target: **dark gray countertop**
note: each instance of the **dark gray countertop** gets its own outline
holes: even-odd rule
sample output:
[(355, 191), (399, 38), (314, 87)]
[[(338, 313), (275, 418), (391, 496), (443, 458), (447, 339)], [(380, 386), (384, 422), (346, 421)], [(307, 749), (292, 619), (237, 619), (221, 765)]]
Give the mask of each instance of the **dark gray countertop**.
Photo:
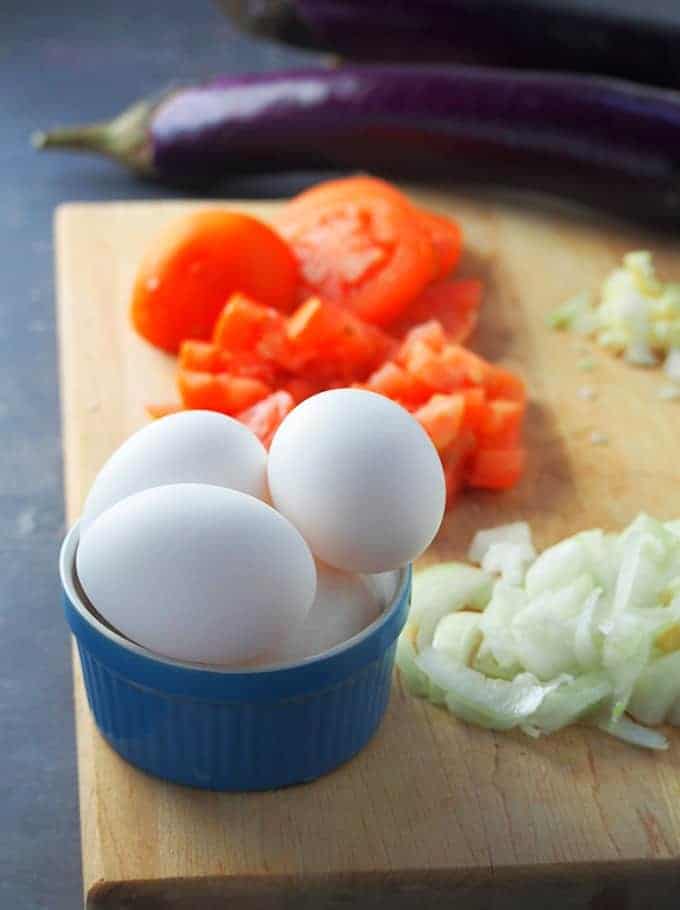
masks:
[[(70, 662), (67, 630), (60, 610), (56, 563), (63, 522), (53, 279), (52, 217), (55, 206), (67, 200), (146, 198), (170, 195), (167, 190), (135, 180), (104, 160), (65, 155), (39, 155), (29, 146), (29, 135), (39, 127), (111, 116), (134, 99), (176, 80), (200, 78), (214, 73), (275, 68), (308, 59), (305, 55), (249, 41), (235, 34), (211, 0), (101, 0), (1, 0), (0, 5), (0, 251), (0, 613), (0, 909), (5, 910), (66, 910), (80, 906), (80, 856)], [(264, 196), (298, 190), (310, 177), (299, 176), (235, 180), (224, 194)], [(678, 10), (673, 0), (655, 0), (660, 14)], [(619, 8), (640, 4), (619, 0)]]
[[(67, 200), (144, 198), (170, 195), (163, 188), (142, 184), (105, 161), (78, 156), (38, 154), (29, 146), (30, 133), (39, 127), (111, 116), (135, 98), (173, 81), (247, 69), (270, 69), (300, 59), (302, 55), (251, 42), (236, 36), (211, 0), (118, 0), (117, 4), (79, 0), (4, 0), (0, 5), (0, 230), (3, 243), (0, 253), (0, 580), (0, 907), (4, 910), (70, 910), (80, 905), (80, 858), (70, 660), (67, 631), (60, 609), (56, 564), (63, 520), (53, 277), (52, 219), (55, 206)], [(293, 190), (305, 181), (301, 178), (234, 183), (234, 195)]]

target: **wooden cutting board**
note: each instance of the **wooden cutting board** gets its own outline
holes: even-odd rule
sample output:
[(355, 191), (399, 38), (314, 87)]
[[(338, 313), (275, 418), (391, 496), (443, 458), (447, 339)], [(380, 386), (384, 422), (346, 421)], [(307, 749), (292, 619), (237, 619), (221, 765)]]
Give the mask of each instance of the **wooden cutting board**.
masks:
[[(277, 792), (243, 795), (193, 791), (154, 780), (121, 761), (97, 734), (90, 717), (76, 663), (75, 684), (85, 893), (92, 908), (183, 908), (396, 908), (460, 906), (466, 910), (501, 910), (522, 906), (628, 910), (655, 902), (656, 910), (680, 905), (680, 731), (672, 734), (668, 753), (648, 754), (591, 730), (578, 728), (539, 741), (472, 728), (406, 694), (397, 679), (386, 719), (378, 735), (358, 758), (318, 782)], [(594, 287), (627, 250), (644, 246), (654, 249), (662, 275), (680, 280), (680, 243), (574, 214), (551, 213), (516, 204), (421, 193), (421, 200), (461, 220), (467, 242), (463, 273), (483, 277), (487, 291), (474, 349), (521, 370), (532, 393), (526, 434), (530, 457), (525, 479), (508, 494), (466, 494), (449, 515), (425, 561), (464, 556), (474, 529), (516, 519), (529, 519), (540, 547), (590, 525), (618, 529), (642, 509), (663, 518), (680, 517), (680, 402), (659, 401), (660, 371), (631, 368), (574, 337), (548, 331), (543, 316), (575, 291)], [(173, 399), (173, 361), (136, 338), (126, 321), (130, 288), (142, 252), (155, 231), (195, 203), (68, 204), (56, 217), (64, 443), (68, 517), (74, 521), (95, 473), (114, 448), (145, 421), (144, 402)], [(277, 203), (238, 202), (230, 205), (267, 218)], [(596, 364), (591, 373), (579, 370), (579, 361), (591, 354)]]

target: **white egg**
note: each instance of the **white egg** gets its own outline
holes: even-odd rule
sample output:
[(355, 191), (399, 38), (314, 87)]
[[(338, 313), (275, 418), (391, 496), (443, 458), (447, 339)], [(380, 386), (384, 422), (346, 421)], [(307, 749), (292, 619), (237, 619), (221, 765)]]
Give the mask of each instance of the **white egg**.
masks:
[(399, 572), (395, 571), (389, 571), (377, 574), (365, 575), (367, 581), (386, 604), (390, 604), (396, 595), (401, 577)]
[(316, 556), (336, 568), (353, 572), (378, 573), (397, 568), (418, 557), (432, 541), (440, 525), (445, 507), (445, 482), (440, 459), (430, 439), (416, 420), (403, 408), (379, 394), (353, 389), (340, 389), (319, 394), (304, 401), (286, 417), (273, 438), (268, 461), (269, 490), (274, 506), (298, 528)]
[(302, 660), (322, 653), (352, 638), (377, 619), (389, 603), (385, 598), (382, 584), (375, 584), (373, 576), (347, 573), (317, 562), (317, 588), (315, 600), (304, 621), (265, 662), (275, 664)]
[(131, 436), (108, 460), (98, 474), (86, 499), (81, 518), (81, 537), (98, 515), (120, 500), (144, 489), (167, 484), (188, 482), (212, 484), (237, 490), (261, 498), (266, 496), (266, 451), (260, 441), (245, 425), (234, 419), (215, 412), (198, 410), (177, 413), (152, 422)]
[(157, 654), (182, 660), (224, 665), (246, 661), (271, 649), (303, 621), (315, 597), (316, 571), (312, 554), (297, 530), (286, 519), (264, 502), (243, 493), (205, 484), (177, 484), (148, 489), (120, 501), (97, 518), (78, 546), (75, 566), (81, 586), (94, 608), (120, 633)]

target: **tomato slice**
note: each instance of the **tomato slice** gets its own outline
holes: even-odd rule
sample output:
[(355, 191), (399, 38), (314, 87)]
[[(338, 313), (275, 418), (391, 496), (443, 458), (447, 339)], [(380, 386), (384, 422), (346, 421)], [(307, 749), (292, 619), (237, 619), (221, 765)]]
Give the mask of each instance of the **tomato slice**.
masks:
[(304, 288), (308, 296), (316, 294), (331, 302), (345, 306), (367, 322), (385, 326), (394, 320), (421, 292), (438, 271), (439, 264), (429, 231), (408, 199), (393, 187), (373, 178), (356, 177), (324, 183), (302, 194), (286, 205), (275, 220), (276, 227), (292, 248), (299, 264)]
[(421, 209), (419, 211), (420, 218), (425, 228), (429, 233), (434, 249), (437, 262), (436, 278), (443, 278), (449, 275), (458, 263), (462, 252), (462, 232), (457, 223), (451, 219), (437, 213)]
[(149, 249), (136, 277), (131, 308), (131, 319), (136, 330), (151, 343), (167, 351), (176, 352), (183, 339), (210, 339), (215, 321), (229, 296), (236, 291), (246, 293), (267, 306), (286, 311), (294, 306), (299, 280), (298, 267), (293, 254), (281, 237), (266, 224), (248, 215), (222, 210), (208, 210), (194, 213), (171, 224)]

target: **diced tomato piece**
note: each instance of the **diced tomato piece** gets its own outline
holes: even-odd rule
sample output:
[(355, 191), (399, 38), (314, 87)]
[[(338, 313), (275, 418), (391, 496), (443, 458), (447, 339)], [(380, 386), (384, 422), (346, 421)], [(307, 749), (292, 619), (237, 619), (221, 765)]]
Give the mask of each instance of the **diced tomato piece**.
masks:
[(286, 391), (280, 390), (275, 392), (238, 414), (238, 420), (248, 426), (258, 437), (266, 448), (269, 448), (274, 434), (285, 417), (295, 406), (295, 402), (292, 396)]
[(487, 414), (488, 405), (484, 388), (479, 387), (470, 387), (462, 390), (460, 394), (464, 397), (465, 407), (463, 419), (463, 425), (465, 429), (477, 432), (485, 419)]
[(228, 300), (215, 325), (213, 340), (217, 347), (230, 352), (243, 351), (253, 352), (264, 335), (271, 331), (285, 333), (285, 318), (275, 309), (261, 305), (242, 294), (233, 294)]
[(415, 326), (430, 320), (439, 321), (450, 342), (463, 343), (468, 339), (476, 327), (479, 309), (482, 301), (483, 286), (477, 279), (458, 279), (444, 278), (429, 284), (409, 306), (400, 320), (389, 330), (399, 337), (403, 336)]
[(496, 450), (512, 448), (516, 448), (519, 444), (524, 406), (516, 401), (497, 399), (488, 403), (485, 417), (479, 428), (479, 440), (480, 448), (488, 448)]
[(435, 351), (422, 341), (408, 342), (408, 346), (400, 353), (403, 358), (403, 364), (408, 372), (419, 381), (434, 391), (442, 393), (448, 393), (459, 390), (466, 384), (466, 370), (461, 364), (447, 362), (444, 358), (443, 354)]
[(280, 384), (280, 388), (290, 394), (296, 404), (317, 393), (323, 390), (324, 386), (320, 384), (304, 378), (294, 376), (284, 380)]
[(287, 335), (300, 360), (317, 376), (326, 376), (347, 381), (363, 378), (387, 357), (396, 345), (390, 337), (379, 329), (364, 322), (348, 310), (322, 300), (318, 297), (311, 297), (287, 321)]
[(450, 368), (462, 372), (466, 385), (478, 386), (485, 384), (492, 367), (482, 358), (458, 344), (448, 344), (441, 353), (441, 360)]
[(449, 505), (464, 484), (464, 479), (466, 465), (477, 444), (473, 433), (463, 428), (446, 450), (441, 455), (445, 478), (447, 498)]
[(448, 275), (458, 263), (462, 250), (462, 233), (458, 224), (451, 219), (439, 214), (426, 210), (420, 210), (419, 214), (424, 227), (428, 231), (433, 247), (437, 264), (437, 277), (443, 277)]
[(280, 372), (274, 364), (264, 361), (257, 353), (253, 354), (247, 351), (230, 352), (219, 348), (212, 343), (190, 340), (183, 342), (180, 348), (178, 364), (180, 369), (199, 372), (223, 373), (227, 372), (236, 375), (259, 379), (270, 385), (275, 385)]
[(383, 395), (399, 403), (408, 408), (413, 408), (425, 403), (432, 396), (432, 390), (414, 377), (403, 368), (392, 361), (388, 361), (368, 377), (364, 387), (369, 390)]
[(158, 419), (185, 410), (184, 406), (180, 403), (154, 404), (146, 404), (145, 409), (152, 419)]
[(485, 380), (487, 395), (490, 399), (502, 399), (515, 401), (524, 406), (527, 398), (526, 386), (520, 377), (506, 368), (488, 365), (489, 368)]
[(181, 343), (179, 351), (178, 364), (179, 368), (205, 372), (219, 372), (225, 370), (228, 359), (220, 349), (214, 343), (197, 340), (186, 340)]
[(435, 319), (430, 319), (412, 327), (406, 335), (402, 343), (402, 350), (408, 349), (410, 345), (420, 342), (425, 344), (432, 350), (436, 352), (441, 352), (449, 341), (441, 323)]
[(458, 394), (448, 395), (434, 394), (429, 401), (414, 412), (414, 416), (420, 423), (429, 435), (438, 451), (443, 452), (450, 446), (458, 434), (461, 427), (465, 405), (465, 401), (462, 395)]
[(517, 483), (522, 474), (526, 457), (525, 451), (521, 448), (496, 450), (492, 449), (479, 449), (474, 455), (465, 473), (465, 481), (469, 486), (497, 490), (508, 489)]
[(178, 374), (178, 384), (183, 403), (188, 408), (213, 410), (232, 415), (237, 414), (270, 394), (272, 390), (270, 386), (256, 378), (238, 376), (228, 373), (212, 373), (180, 370)]

